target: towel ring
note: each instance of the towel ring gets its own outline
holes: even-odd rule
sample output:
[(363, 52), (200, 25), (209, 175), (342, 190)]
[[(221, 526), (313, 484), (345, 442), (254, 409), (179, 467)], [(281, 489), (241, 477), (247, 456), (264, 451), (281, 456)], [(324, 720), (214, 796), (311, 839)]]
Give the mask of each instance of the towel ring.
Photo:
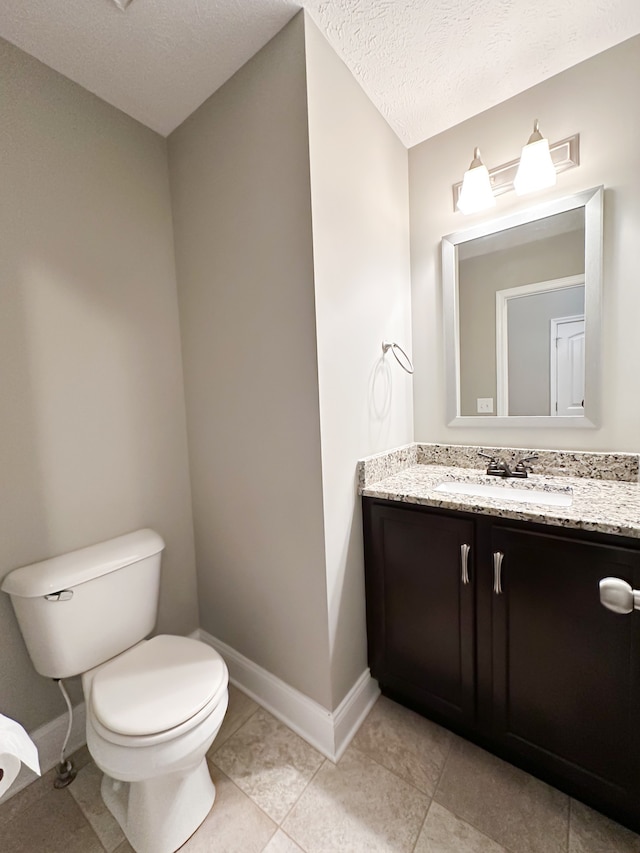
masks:
[[(387, 352), (390, 349), (401, 368), (409, 374), (414, 374), (414, 369), (411, 360), (404, 350), (396, 343), (383, 341), (382, 344), (383, 357)], [(402, 354), (404, 361), (399, 358), (398, 352)]]

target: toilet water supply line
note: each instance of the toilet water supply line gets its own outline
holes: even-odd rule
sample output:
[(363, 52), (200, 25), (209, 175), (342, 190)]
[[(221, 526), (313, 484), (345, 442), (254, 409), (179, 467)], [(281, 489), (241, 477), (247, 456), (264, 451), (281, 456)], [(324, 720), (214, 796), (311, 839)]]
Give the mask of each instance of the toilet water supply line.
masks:
[(54, 781), (54, 787), (58, 789), (68, 786), (76, 776), (76, 772), (71, 761), (65, 758), (65, 752), (71, 732), (73, 717), (73, 709), (68, 694), (64, 685), (62, 679), (53, 679), (58, 685), (67, 706), (68, 716), (68, 722), (67, 729), (60, 755), (60, 762), (56, 767), (57, 775)]

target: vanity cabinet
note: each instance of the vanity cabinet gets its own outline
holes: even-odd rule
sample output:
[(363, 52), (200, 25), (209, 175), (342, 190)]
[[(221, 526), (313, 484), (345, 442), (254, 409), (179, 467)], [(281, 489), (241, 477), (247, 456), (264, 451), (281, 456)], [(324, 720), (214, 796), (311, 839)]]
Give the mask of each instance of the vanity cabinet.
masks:
[(474, 523), (469, 520), (414, 512), (378, 503), (369, 518), (370, 529), (365, 539), (367, 550), (368, 629), (371, 672), (387, 688), (416, 697), (423, 708), (457, 721), (472, 723), (475, 715), (475, 676), (473, 567), (474, 541)]
[[(384, 693), (447, 726), (634, 828), (640, 831), (640, 613), (623, 616), (605, 609), (599, 601), (599, 580), (610, 575), (624, 579), (635, 588), (640, 587), (640, 543), (626, 539), (472, 514), (363, 498), (368, 636), (370, 668)], [(461, 545), (469, 544), (466, 577), (461, 562)]]

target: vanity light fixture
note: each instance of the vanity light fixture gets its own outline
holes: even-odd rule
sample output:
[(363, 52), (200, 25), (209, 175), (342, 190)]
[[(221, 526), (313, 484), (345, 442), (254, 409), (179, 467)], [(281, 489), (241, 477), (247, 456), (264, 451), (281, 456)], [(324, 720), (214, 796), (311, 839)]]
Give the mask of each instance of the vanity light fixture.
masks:
[(492, 188), (488, 170), (481, 160), (479, 148), (475, 147), (474, 152), (474, 157), (468, 169), (465, 173), (457, 202), (457, 208), (464, 214), (476, 213), (494, 206), (496, 203)]
[[(556, 174), (579, 165), (579, 133), (549, 145), (549, 153), (554, 170)], [(516, 177), (520, 168), (521, 160), (517, 159), (488, 170), (491, 191), (494, 197), (513, 190)], [(459, 204), (459, 200), (462, 196), (463, 182), (458, 182), (452, 186), (453, 192), (454, 210), (459, 210), (464, 213), (478, 212), (491, 206), (496, 202), (487, 202), (486, 208), (481, 208), (467, 209)], [(538, 184), (529, 191), (543, 188)], [(472, 169), (465, 173), (465, 182), (467, 176)], [(529, 143), (524, 148), (530, 148)], [(527, 157), (531, 155), (527, 152)]]
[(539, 130), (539, 121), (535, 119), (533, 131), (527, 143), (523, 148), (517, 173), (514, 179), (514, 187), (516, 194), (522, 195), (556, 185), (556, 171), (550, 153), (548, 140), (542, 136)]

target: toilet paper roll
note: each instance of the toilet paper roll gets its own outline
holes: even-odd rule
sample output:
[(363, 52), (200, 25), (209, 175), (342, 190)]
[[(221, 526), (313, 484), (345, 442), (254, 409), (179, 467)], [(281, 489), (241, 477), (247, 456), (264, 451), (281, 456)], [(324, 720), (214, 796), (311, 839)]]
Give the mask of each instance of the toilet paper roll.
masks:
[(0, 796), (1, 798), (13, 783), (20, 770), (21, 763), (25, 764), (40, 776), (40, 768), (37, 748), (25, 730), (20, 724), (0, 713)]
[(11, 786), (17, 777), (21, 767), (21, 761), (17, 756), (11, 753), (0, 753), (0, 799)]

